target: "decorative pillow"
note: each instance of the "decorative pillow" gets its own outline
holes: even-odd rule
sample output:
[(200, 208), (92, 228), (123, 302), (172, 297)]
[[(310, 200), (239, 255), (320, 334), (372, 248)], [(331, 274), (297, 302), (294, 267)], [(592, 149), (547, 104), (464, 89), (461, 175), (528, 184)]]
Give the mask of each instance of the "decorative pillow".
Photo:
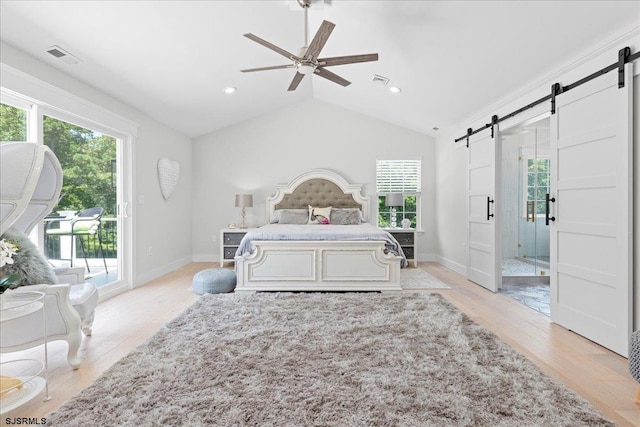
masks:
[(308, 209), (309, 209), (308, 216), (308, 224), (330, 224), (330, 220), (331, 212), (332, 207), (326, 207), (322, 208), (310, 206), (309, 204)]
[(9, 228), (2, 237), (18, 246), (18, 250), (13, 257), (14, 263), (6, 265), (2, 267), (2, 275), (18, 274), (20, 278), (18, 282), (18, 286), (34, 285), (39, 284), (53, 284), (57, 283), (57, 278), (52, 268), (36, 246), (31, 241), (28, 237), (14, 228)]
[(304, 209), (283, 209), (280, 213), (279, 224), (308, 224), (308, 210)]
[(274, 211), (271, 217), (270, 222), (271, 224), (278, 223), (279, 223), (280, 217), (282, 210), (274, 210)]
[(362, 223), (362, 213), (360, 209), (354, 208), (335, 208), (331, 210), (331, 223), (337, 225), (354, 225)]

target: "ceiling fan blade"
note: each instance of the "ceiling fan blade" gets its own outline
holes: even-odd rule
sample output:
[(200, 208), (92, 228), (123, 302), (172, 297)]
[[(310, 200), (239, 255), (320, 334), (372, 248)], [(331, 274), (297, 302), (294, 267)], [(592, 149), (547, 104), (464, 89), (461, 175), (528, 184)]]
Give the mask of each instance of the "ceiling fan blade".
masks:
[(301, 73), (297, 72), (296, 73), (288, 89), (288, 91), (294, 91), (298, 86), (300, 82), (301, 82), (305, 75)]
[(310, 44), (305, 55), (305, 59), (316, 59), (319, 54), (326, 43), (329, 37), (335, 26), (335, 24), (325, 20), (321, 25)]
[(368, 54), (346, 56), (326, 58), (318, 59), (318, 63), (323, 67), (349, 64), (354, 63), (376, 61), (378, 60), (378, 53)]
[(349, 81), (323, 68), (319, 67), (315, 69), (314, 73), (322, 77), (334, 82), (343, 86), (347, 86), (351, 84)]
[(288, 65), (272, 66), (256, 68), (240, 70), (242, 72), (253, 72), (258, 71), (273, 70), (277, 69), (296, 68), (295, 64), (290, 64)]
[(249, 33), (243, 35), (244, 36), (284, 56), (289, 59), (294, 60), (299, 60), (300, 58), (281, 48), (254, 35)]

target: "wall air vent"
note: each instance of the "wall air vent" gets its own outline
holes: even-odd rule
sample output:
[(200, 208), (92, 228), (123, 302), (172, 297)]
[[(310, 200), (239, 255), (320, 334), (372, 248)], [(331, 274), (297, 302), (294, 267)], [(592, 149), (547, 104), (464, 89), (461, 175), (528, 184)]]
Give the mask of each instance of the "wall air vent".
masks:
[(389, 83), (390, 79), (383, 76), (382, 76), (375, 74), (372, 79), (372, 83), (380, 85), (385, 86)]
[(46, 52), (56, 58), (68, 64), (76, 64), (80, 62), (78, 58), (72, 55), (60, 47), (55, 45), (44, 50), (47, 51)]

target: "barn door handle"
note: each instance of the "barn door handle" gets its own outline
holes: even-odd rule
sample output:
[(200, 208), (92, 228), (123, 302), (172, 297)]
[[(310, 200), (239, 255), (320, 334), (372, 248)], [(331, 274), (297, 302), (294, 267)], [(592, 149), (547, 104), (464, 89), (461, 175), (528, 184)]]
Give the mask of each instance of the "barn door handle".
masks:
[(494, 202), (494, 200), (489, 197), (491, 196), (487, 196), (487, 221), (489, 221), (491, 217), (494, 217), (494, 215), (495, 214), (491, 213), (491, 207), (490, 207)]
[(545, 225), (549, 226), (549, 221), (554, 221), (557, 219), (554, 217), (550, 217), (550, 202), (554, 202), (556, 201), (555, 197), (551, 198), (549, 193), (546, 193), (545, 202)]

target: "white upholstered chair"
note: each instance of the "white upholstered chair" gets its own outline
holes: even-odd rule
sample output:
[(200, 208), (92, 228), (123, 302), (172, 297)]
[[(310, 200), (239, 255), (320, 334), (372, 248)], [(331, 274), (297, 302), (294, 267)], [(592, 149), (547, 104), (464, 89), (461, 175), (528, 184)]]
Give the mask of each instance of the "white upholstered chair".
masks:
[[(57, 203), (62, 183), (62, 171), (59, 163), (53, 152), (48, 147), (39, 144), (23, 142), (1, 142), (0, 147), (0, 236), (11, 228), (26, 235), (51, 212)], [(58, 284), (35, 284), (6, 292), (22, 292), (28, 290), (39, 290), (45, 293), (45, 305), (47, 337), (48, 341), (63, 340), (68, 343), (67, 359), (70, 365), (76, 370), (81, 362), (78, 352), (82, 339), (82, 331), (86, 336), (90, 335), (94, 316), (94, 311), (98, 301), (98, 293), (94, 284), (84, 283), (84, 268), (75, 268), (59, 268), (54, 270), (58, 279)], [(44, 340), (41, 324), (42, 320), (40, 314), (3, 322), (0, 337), (0, 351), (4, 352), (22, 350), (42, 344)]]

